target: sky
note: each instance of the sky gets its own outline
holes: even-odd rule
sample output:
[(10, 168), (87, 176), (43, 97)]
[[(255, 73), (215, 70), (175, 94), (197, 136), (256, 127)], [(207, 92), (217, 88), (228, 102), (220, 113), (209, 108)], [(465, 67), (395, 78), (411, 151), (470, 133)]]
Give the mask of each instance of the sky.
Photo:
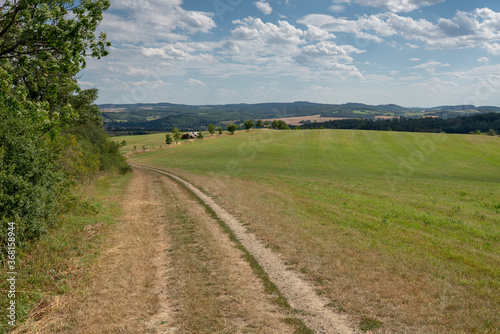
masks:
[(104, 14), (99, 30), (105, 32), (112, 45), (109, 55), (101, 59), (88, 59), (87, 66), (80, 74), (79, 83), (82, 88), (99, 88), (99, 104), (110, 103), (116, 104), (165, 102), (196, 105), (305, 101), (336, 104), (352, 102), (371, 104), (396, 104), (406, 107), (427, 107), (468, 104), (479, 106), (490, 105), (500, 106), (500, 1), (494, 0), (204, 0), (111, 0), (111, 7)]

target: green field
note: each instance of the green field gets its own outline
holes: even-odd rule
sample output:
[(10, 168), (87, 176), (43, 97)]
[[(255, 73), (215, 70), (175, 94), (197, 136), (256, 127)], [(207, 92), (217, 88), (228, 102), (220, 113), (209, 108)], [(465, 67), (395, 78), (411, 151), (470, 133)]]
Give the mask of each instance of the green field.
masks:
[[(131, 161), (160, 167), (178, 174), (210, 194), (293, 265), (317, 283), (319, 292), (330, 298), (332, 307), (361, 319), (374, 318), (383, 323), (381, 331), (404, 333), (460, 332), (499, 333), (500, 327), (500, 138), (484, 136), (328, 130), (277, 131), (261, 130), (179, 145), (134, 156)], [(138, 147), (141, 139), (150, 146), (159, 135), (118, 138)]]
[[(113, 140), (120, 143), (125, 140), (126, 145), (120, 148), (121, 153), (128, 155), (134, 153), (139, 153), (144, 152), (143, 147), (145, 147), (146, 151), (157, 150), (163, 148), (167, 146), (165, 142), (165, 133), (155, 133), (153, 134), (143, 135), (123, 136), (119, 136), (113, 137)], [(210, 132), (202, 132), (206, 139), (210, 139)], [(187, 140), (180, 140), (179, 143), (183, 143), (187, 142)], [(218, 135), (214, 134), (212, 138), (214, 138)]]

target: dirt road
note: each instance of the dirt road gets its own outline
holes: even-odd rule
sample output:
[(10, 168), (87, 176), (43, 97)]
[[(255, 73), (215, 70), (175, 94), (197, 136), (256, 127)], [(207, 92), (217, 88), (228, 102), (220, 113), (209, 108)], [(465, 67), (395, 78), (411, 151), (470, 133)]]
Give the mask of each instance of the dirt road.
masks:
[(62, 309), (47, 315), (34, 326), (20, 331), (24, 333), (248, 333), (294, 333), (295, 326), (285, 320), (292, 317), (271, 301), (273, 297), (265, 292), (264, 286), (215, 220), (208, 215), (205, 209), (191, 193), (169, 178), (156, 172), (135, 168), (133, 177), (122, 200), (124, 216), (108, 230), (102, 256), (91, 270), (93, 276), (88, 287), (82, 287), (83, 292), (73, 292), (65, 299), (70, 299)]
[[(250, 333), (355, 333), (354, 328), (345, 317), (334, 313), (324, 305), (329, 302), (320, 297), (303, 276), (287, 267), (284, 262), (253, 235), (239, 222), (210, 198), (188, 183), (163, 171), (134, 165), (134, 174), (122, 199), (124, 216), (106, 232), (103, 253), (92, 268), (88, 286), (64, 296), (65, 303), (28, 328), (20, 329), (19, 333)], [(268, 277), (281, 292), (281, 297), (273, 290), (262, 276)], [(265, 272), (257, 272), (255, 259)], [(291, 307), (283, 307), (283, 294)], [(237, 237), (231, 241), (230, 235)]]
[[(177, 181), (199, 198), (216, 213), (217, 217), (223, 221), (232, 231), (243, 246), (259, 263), (268, 275), (270, 279), (287, 299), (292, 308), (298, 311), (296, 315), (300, 319), (312, 330), (317, 333), (356, 333), (354, 325), (350, 323), (346, 316), (335, 313), (327, 307), (328, 301), (320, 297), (316, 292), (312, 285), (299, 273), (288, 268), (280, 257), (268, 248), (251, 233), (233, 216), (217, 204), (208, 196), (189, 183), (171, 174), (161, 170), (137, 165), (136, 170), (149, 170), (169, 177)], [(209, 227), (211, 229), (219, 229), (214, 225)], [(197, 206), (193, 202), (188, 205)]]

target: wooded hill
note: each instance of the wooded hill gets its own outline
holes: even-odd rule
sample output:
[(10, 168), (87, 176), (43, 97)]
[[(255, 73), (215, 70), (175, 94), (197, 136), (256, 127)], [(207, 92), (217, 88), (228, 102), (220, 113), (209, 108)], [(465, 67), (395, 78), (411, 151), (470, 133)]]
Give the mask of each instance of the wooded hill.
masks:
[(142, 132), (153, 131), (169, 131), (174, 127), (184, 130), (199, 130), (210, 124), (222, 125), (227, 122), (242, 123), (246, 120), (271, 119), (316, 115), (328, 117), (359, 118), (369, 120), (374, 120), (379, 116), (391, 116), (413, 118), (421, 118), (427, 116), (436, 116), (443, 119), (489, 113), (500, 113), (500, 107), (476, 107), (471, 105), (445, 106), (430, 108), (407, 108), (392, 104), (386, 105), (369, 105), (358, 103), (350, 103), (338, 105), (334, 104), (323, 104), (300, 101), (302, 102), (284, 103), (238, 104), (197, 106), (166, 103), (148, 104), (109, 104), (99, 105), (108, 131)]

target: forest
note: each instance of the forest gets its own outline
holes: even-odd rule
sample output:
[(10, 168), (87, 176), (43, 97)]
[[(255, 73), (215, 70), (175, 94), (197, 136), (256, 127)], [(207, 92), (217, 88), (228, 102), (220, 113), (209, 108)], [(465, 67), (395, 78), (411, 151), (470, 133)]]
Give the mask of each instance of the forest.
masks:
[(440, 132), (460, 134), (464, 134), (475, 133), (473, 134), (487, 133), (493, 135), (500, 133), (500, 113), (489, 113), (470, 116), (465, 116), (446, 119), (434, 118), (399, 118), (383, 120), (352, 119), (304, 124), (297, 128), (304, 129), (318, 129), (322, 128), (333, 129), (352, 129), (365, 130), (388, 131), (417, 132), (439, 133)]

